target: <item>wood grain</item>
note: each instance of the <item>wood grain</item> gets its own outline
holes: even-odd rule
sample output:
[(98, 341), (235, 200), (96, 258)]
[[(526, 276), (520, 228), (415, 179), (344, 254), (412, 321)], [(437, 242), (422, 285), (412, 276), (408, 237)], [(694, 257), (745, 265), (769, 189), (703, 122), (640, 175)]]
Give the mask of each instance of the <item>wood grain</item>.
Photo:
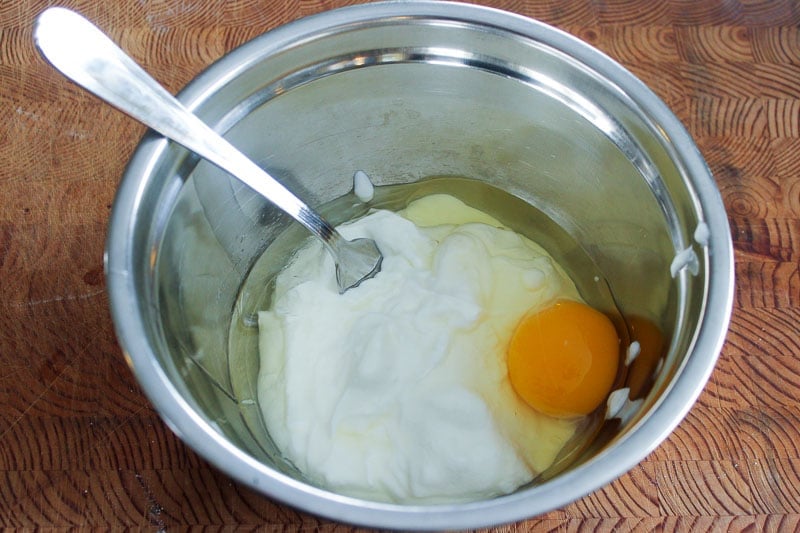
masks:
[[(794, 0), (574, 0), (487, 0), (484, 4), (530, 16), (555, 25), (599, 48), (634, 72), (670, 105), (696, 140), (716, 178), (729, 217), (735, 250), (737, 283), (730, 331), (716, 368), (697, 403), (670, 437), (629, 473), (600, 490), (543, 516), (494, 529), (498, 531), (800, 531), (800, 4)], [(117, 346), (110, 319), (102, 269), (103, 242), (115, 187), (144, 128), (62, 80), (37, 54), (32, 43), (32, 21), (50, 0), (20, 0), (0, 3), (0, 104), (5, 115), (0, 131), (0, 404), (0, 528), (173, 529), (187, 527), (342, 531), (354, 529), (293, 510), (234, 482), (199, 458), (165, 426), (141, 393)], [(240, 44), (276, 26), (327, 9), (355, 3), (347, 0), (112, 0), (67, 0), (60, 2), (91, 17), (173, 92), (178, 90), (213, 61)]]

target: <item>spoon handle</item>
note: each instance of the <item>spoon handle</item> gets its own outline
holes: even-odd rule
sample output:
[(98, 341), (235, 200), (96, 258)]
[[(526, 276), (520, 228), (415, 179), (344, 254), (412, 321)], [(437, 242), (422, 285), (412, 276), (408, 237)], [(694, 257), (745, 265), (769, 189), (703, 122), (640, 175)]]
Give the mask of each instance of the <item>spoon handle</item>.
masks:
[(56, 7), (47, 9), (38, 17), (34, 30), (35, 43), (42, 54), (59, 71), (77, 84), (120, 110), (220, 167), (268, 199), (323, 240), (327, 248), (335, 254), (341, 238), (334, 228), (287, 189), (187, 109), (91, 22), (71, 10)]

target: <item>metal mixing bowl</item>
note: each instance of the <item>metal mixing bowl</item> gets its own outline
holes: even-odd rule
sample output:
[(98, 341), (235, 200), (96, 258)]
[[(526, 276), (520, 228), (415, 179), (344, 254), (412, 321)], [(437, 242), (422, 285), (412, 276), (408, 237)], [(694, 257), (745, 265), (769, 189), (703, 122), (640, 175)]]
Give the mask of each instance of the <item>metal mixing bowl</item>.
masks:
[(196, 451), (230, 476), (279, 501), (337, 520), (378, 527), (430, 529), (476, 527), (518, 520), (557, 508), (604, 485), (633, 467), (664, 439), (689, 410), (710, 375), (726, 333), (733, 295), (732, 245), (723, 205), (707, 166), (681, 123), (647, 87), (605, 55), (561, 31), (522, 17), (482, 7), (438, 2), (373, 3), (322, 13), (270, 31), (223, 57), (179, 94), (185, 104), (311, 204), (320, 205), (349, 192), (354, 170), (363, 169), (380, 185), (414, 182), (435, 175), (458, 175), (494, 185), (537, 207), (575, 239), (604, 273), (623, 313), (648, 316), (663, 330), (668, 344), (637, 409), (623, 423), (608, 424), (599, 440), (559, 474), (502, 497), (465, 504), (408, 506), (377, 503), (338, 495), (308, 484), (275, 450), (259, 416), (255, 388), (258, 354), (230, 350), (232, 315), (247, 328), (252, 304), (240, 290), (256, 259), (291, 223), (269, 204), (185, 150), (151, 133), (145, 136), (127, 168), (114, 205), (107, 245), (106, 268), (113, 316), (120, 343), (144, 391), (170, 427)]

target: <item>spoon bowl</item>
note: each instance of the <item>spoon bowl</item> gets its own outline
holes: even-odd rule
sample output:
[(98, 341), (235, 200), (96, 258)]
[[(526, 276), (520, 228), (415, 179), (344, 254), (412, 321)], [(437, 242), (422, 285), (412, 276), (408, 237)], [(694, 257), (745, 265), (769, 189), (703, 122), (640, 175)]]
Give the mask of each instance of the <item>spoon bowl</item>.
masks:
[[(261, 413), (257, 378), (260, 365), (258, 350), (235, 351), (226, 332), (242, 331), (258, 340), (257, 306), (249, 287), (271, 294), (268, 283), (306, 236), (278, 208), (182, 147), (148, 133), (132, 155), (120, 183), (109, 220), (105, 267), (109, 304), (118, 340), (141, 388), (159, 414), (187, 445), (226, 475), (265, 496), (319, 516), (368, 527), (399, 529), (470, 529), (502, 524), (558, 509), (623, 474), (647, 456), (684, 417), (706, 383), (723, 342), (733, 295), (733, 251), (723, 203), (705, 162), (678, 119), (635, 77), (602, 53), (556, 29), (516, 15), (469, 4), (412, 0), (361, 4), (308, 17), (268, 31), (222, 57), (183, 89), (179, 99), (197, 115), (257, 161), (268, 161), (271, 171), (335, 224), (358, 217), (394, 185), (416, 187), (432, 176), (455, 176), (499, 190), (537, 209), (568, 233), (597, 264), (624, 316), (651, 319), (663, 335), (664, 347), (651, 359), (638, 357), (637, 385), (625, 378), (636, 400), (603, 425), (602, 434), (560, 473), (504, 496), (457, 504), (393, 505), (327, 491), (302, 475), (278, 450)], [(357, 168), (369, 174), (376, 196), (365, 205), (341, 178)], [(472, 207), (489, 208), (484, 194), (470, 196), (459, 186), (459, 198)], [(260, 279), (253, 276), (261, 260), (271, 265)], [(587, 284), (602, 290), (605, 283), (588, 278)], [(498, 213), (509, 213), (506, 201), (496, 204)], [(508, 221), (526, 224), (529, 218), (513, 216)], [(697, 261), (673, 263), (676, 256)]]

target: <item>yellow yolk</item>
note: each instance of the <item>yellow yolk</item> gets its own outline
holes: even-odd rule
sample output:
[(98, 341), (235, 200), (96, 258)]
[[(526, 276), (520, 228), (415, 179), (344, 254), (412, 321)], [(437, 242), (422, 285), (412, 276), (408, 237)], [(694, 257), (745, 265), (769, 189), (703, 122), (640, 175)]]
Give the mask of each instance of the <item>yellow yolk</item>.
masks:
[(552, 416), (563, 417), (586, 415), (598, 407), (608, 395), (616, 377), (619, 361), (619, 337), (611, 321), (602, 313), (584, 304), (574, 301), (562, 300), (541, 311), (527, 316), (519, 323), (509, 344), (507, 356), (508, 375), (513, 388), (524, 401), (536, 410)]

